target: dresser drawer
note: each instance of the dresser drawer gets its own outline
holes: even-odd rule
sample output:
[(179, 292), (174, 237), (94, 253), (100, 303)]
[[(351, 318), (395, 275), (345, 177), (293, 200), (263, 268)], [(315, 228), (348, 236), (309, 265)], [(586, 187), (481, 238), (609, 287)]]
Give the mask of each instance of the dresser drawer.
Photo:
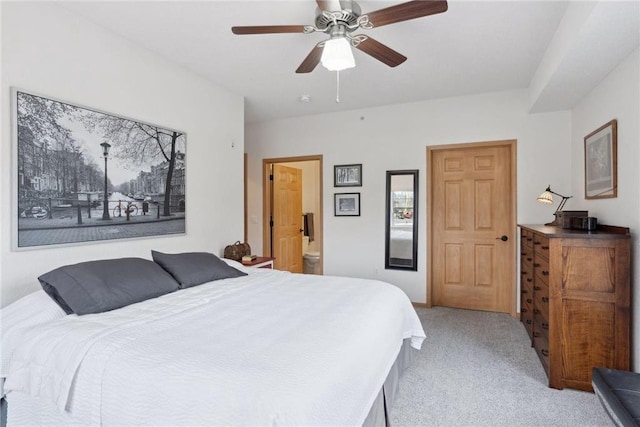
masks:
[(533, 234), (533, 243), (534, 251), (535, 255), (544, 256), (548, 261), (549, 257), (549, 238), (538, 234)]
[(534, 337), (544, 337), (548, 342), (549, 338), (549, 324), (547, 319), (542, 315), (534, 316), (533, 323)]
[(532, 249), (530, 248), (522, 247), (521, 250), (521, 263), (525, 263), (531, 265), (533, 265), (533, 260), (534, 254)]
[(549, 282), (549, 263), (548, 259), (543, 258), (536, 253), (534, 256), (534, 261), (533, 266), (536, 277), (536, 281), (538, 279), (548, 286)]
[(521, 320), (531, 340), (533, 341), (533, 318), (531, 313), (523, 313), (525, 312), (521, 313)]
[(540, 336), (534, 336), (533, 341), (535, 350), (538, 355), (547, 374), (549, 374), (549, 357), (550, 353), (549, 348), (549, 342), (547, 337), (541, 334)]
[(549, 313), (549, 287), (545, 284), (539, 281), (538, 280), (534, 288), (534, 292), (535, 306), (541, 308), (545, 313)]
[(526, 247), (533, 248), (533, 232), (528, 230), (522, 229), (521, 232), (521, 245)]
[(549, 370), (549, 359), (550, 351), (548, 330), (549, 326), (548, 322), (544, 316), (540, 313), (534, 314), (533, 325), (533, 345), (542, 363), (544, 368), (548, 376)]
[(533, 310), (534, 324), (535, 322), (534, 329), (537, 330), (543, 329), (548, 336), (549, 324), (549, 317), (548, 308), (546, 307), (535, 306)]
[(522, 263), (521, 266), (521, 273), (520, 271), (521, 279), (521, 286), (522, 290), (529, 288), (532, 292), (533, 288), (534, 279), (533, 272), (533, 266)]
[(533, 304), (528, 302), (532, 299), (525, 299), (524, 296), (521, 300), (521, 316), (525, 315), (529, 316), (533, 319), (534, 317)]

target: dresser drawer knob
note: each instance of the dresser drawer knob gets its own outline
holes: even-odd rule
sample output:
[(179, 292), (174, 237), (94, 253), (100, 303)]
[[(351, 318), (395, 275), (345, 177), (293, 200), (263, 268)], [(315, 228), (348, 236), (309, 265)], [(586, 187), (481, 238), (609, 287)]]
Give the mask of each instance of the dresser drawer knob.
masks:
[(541, 290), (541, 287), (537, 286), (534, 286), (534, 290), (537, 291)]
[(531, 278), (527, 278), (527, 282), (531, 282), (534, 280)]
[(546, 349), (541, 349), (541, 354), (546, 357), (550, 356), (549, 355), (549, 351)]
[(549, 272), (544, 270), (542, 272), (543, 277), (544, 276), (548, 276), (549, 274)]
[(526, 257), (527, 261), (532, 261), (532, 257), (527, 257), (527, 259)]
[(535, 267), (539, 267), (542, 265), (538, 263), (534, 263), (533, 266)]
[(547, 323), (542, 323), (542, 325), (541, 325), (543, 329), (548, 330), (549, 326)]
[(530, 304), (532, 303), (532, 299), (528, 298), (527, 300), (526, 298), (526, 302)]
[(538, 245), (542, 242), (538, 241), (534, 241), (534, 243), (533, 241), (534, 245)]
[(549, 248), (549, 246), (541, 246), (541, 249), (546, 250), (550, 249)]
[(549, 298), (547, 297), (542, 297), (542, 301), (545, 303), (548, 303), (549, 302)]
[(526, 323), (530, 325), (532, 323), (531, 319), (527, 319), (526, 322)]

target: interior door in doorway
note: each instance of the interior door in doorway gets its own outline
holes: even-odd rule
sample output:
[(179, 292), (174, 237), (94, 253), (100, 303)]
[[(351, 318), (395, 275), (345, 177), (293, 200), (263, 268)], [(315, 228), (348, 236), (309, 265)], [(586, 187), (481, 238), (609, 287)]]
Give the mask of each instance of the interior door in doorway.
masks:
[(510, 313), (513, 309), (514, 266), (513, 251), (515, 226), (512, 214), (512, 205), (511, 145), (483, 146), (479, 144), (464, 148), (433, 150), (431, 163), (432, 173), (432, 267), (433, 305)]
[(276, 269), (299, 273), (303, 273), (302, 257), (302, 170), (281, 165), (273, 164), (273, 188), (272, 219), (273, 223), (272, 236), (273, 254), (275, 258), (274, 265)]

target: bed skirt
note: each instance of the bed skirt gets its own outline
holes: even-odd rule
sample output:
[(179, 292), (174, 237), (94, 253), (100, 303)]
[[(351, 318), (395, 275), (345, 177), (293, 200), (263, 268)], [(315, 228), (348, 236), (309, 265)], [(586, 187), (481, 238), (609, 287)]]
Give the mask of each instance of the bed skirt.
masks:
[[(21, 393), (14, 393), (6, 399), (2, 399), (0, 410), (0, 426), (5, 427), (8, 418), (8, 425), (17, 427), (24, 426), (71, 426), (76, 425), (71, 417), (56, 410), (54, 406), (50, 404), (38, 405), (39, 399)], [(389, 415), (398, 390), (399, 380), (404, 370), (410, 366), (413, 349), (410, 345), (410, 339), (405, 339), (398, 355), (388, 374), (386, 379), (374, 402), (362, 427), (389, 426)]]
[(405, 339), (398, 355), (375, 401), (362, 427), (384, 426), (388, 427), (390, 424), (390, 413), (398, 391), (399, 385), (399, 380), (402, 374), (411, 365), (412, 352), (414, 351), (410, 345), (410, 339)]

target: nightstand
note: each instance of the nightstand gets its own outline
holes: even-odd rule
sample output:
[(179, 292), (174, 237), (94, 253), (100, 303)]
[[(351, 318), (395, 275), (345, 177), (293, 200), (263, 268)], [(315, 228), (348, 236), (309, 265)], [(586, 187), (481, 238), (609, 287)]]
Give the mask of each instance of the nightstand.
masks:
[(262, 268), (273, 269), (274, 267), (274, 262), (275, 258), (271, 257), (258, 257), (254, 260), (249, 262), (242, 262), (243, 265), (247, 267), (258, 268)]

